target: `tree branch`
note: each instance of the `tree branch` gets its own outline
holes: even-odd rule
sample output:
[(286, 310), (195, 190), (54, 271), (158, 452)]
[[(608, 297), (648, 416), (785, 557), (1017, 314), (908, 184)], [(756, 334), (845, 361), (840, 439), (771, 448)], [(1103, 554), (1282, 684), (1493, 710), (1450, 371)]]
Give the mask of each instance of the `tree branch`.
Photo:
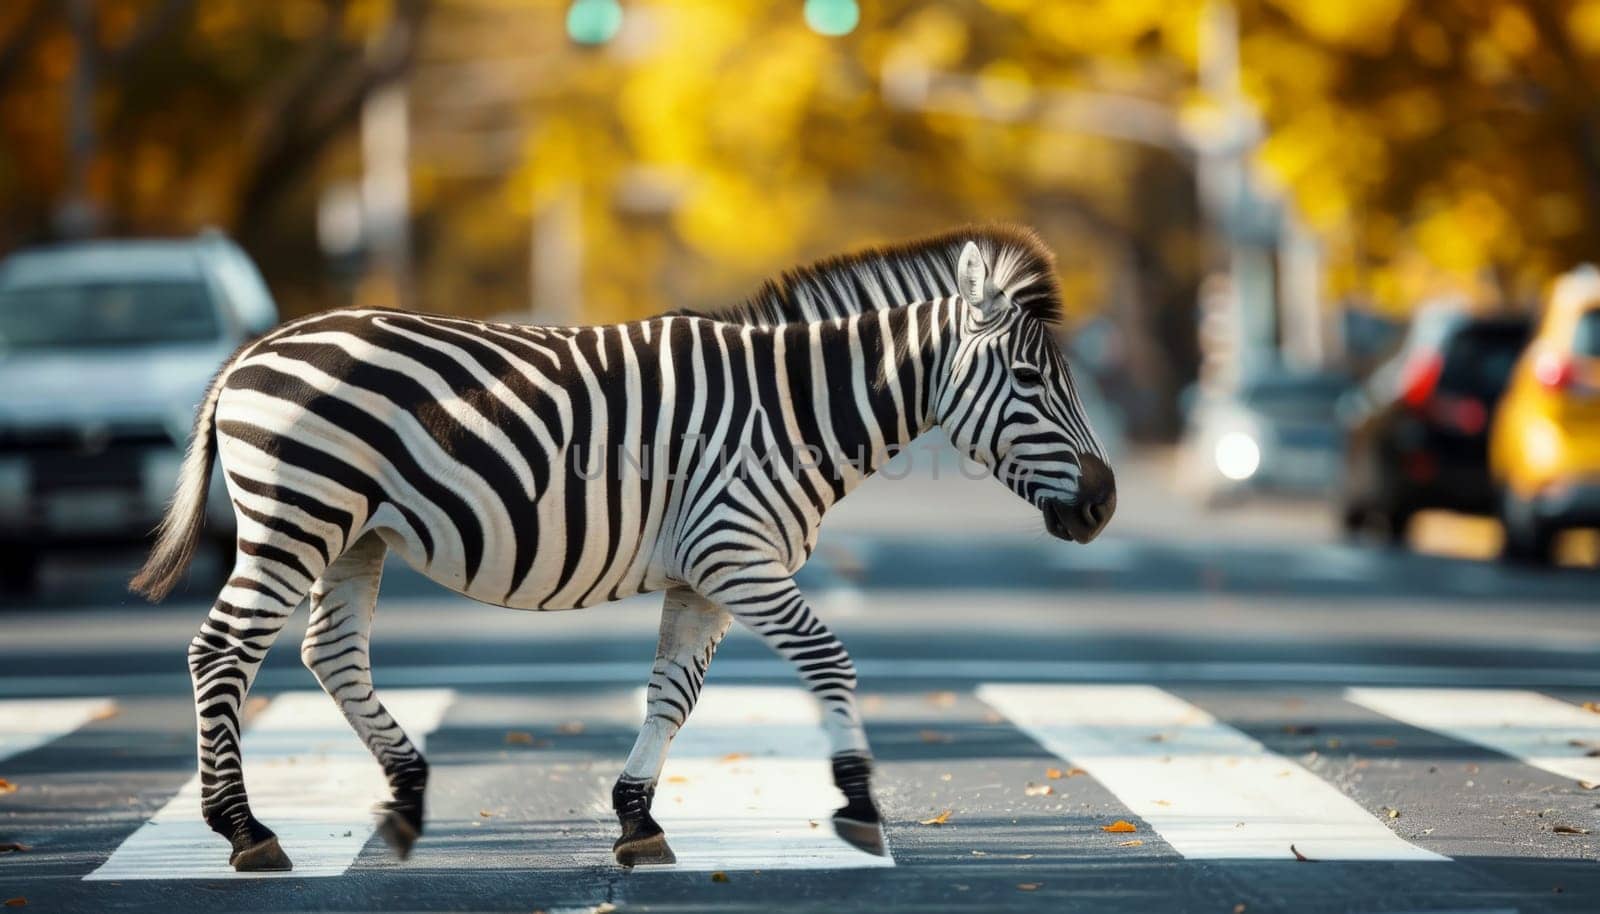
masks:
[(0, 47), (0, 86), (4, 85), (25, 60), (37, 42), (45, 27), (57, 12), (58, 4), (51, 0), (36, 0), (23, 15), (18, 25), (4, 45)]
[(247, 178), (241, 184), (236, 226), (243, 236), (259, 230), (265, 216), (282, 189), (302, 177), (334, 139), (359, 119), (363, 103), (371, 94), (405, 74), (413, 63), (429, 0), (401, 0), (388, 26), (366, 55), (350, 55), (336, 40), (329, 45), (327, 33), (281, 97), (282, 110), (268, 116), (266, 133), (262, 137)]
[(145, 52), (183, 24), (187, 20), (195, 5), (195, 0), (167, 0), (161, 6), (144, 16), (131, 35), (121, 45), (107, 50), (104, 55), (103, 65), (107, 74), (114, 75), (138, 60)]

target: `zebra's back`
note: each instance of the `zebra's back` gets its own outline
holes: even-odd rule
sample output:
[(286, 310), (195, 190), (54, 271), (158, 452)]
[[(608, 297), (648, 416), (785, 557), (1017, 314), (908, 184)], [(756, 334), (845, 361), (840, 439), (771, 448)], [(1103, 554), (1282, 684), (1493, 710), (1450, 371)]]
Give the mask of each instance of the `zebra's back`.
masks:
[(707, 421), (731, 427), (730, 414), (751, 405), (730, 403), (725, 376), (708, 384), (709, 364), (724, 376), (732, 327), (679, 316), (611, 327), (547, 328), (492, 324), (389, 310), (323, 314), (281, 329), (244, 353), (228, 373), (216, 411), (220, 451), (246, 539), (252, 528), (280, 543), (286, 535), (307, 550), (305, 565), (338, 553), (364, 531), (375, 530), (410, 563), (439, 582), (479, 600), (522, 608), (565, 608), (592, 604), (666, 586), (671, 564), (658, 546), (677, 503), (672, 471), (684, 469), (683, 437), (699, 435)]

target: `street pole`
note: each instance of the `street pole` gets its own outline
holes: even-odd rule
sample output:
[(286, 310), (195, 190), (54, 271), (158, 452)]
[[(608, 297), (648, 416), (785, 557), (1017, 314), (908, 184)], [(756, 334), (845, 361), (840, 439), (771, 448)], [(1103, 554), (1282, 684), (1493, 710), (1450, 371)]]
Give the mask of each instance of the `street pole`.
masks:
[(68, 88), (66, 129), (67, 169), (65, 192), (55, 214), (55, 228), (60, 237), (81, 238), (93, 235), (99, 228), (99, 215), (90, 194), (90, 173), (95, 156), (97, 141), (94, 119), (97, 53), (97, 36), (95, 0), (70, 0), (68, 15), (76, 52)]
[(409, 309), (415, 305), (411, 271), (409, 189), (409, 117), (407, 88), (402, 80), (371, 93), (363, 103), (360, 129), (363, 169), (360, 191), (363, 231), (372, 267), (396, 306)]

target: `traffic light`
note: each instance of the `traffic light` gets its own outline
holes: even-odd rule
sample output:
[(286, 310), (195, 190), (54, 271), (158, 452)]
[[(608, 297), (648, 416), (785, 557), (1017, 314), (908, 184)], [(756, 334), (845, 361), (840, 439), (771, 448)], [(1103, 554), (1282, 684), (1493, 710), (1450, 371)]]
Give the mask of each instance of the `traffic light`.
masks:
[(568, 36), (574, 43), (585, 46), (599, 46), (609, 41), (620, 31), (624, 14), (618, 0), (573, 0), (567, 12), (566, 25)]
[(855, 29), (859, 22), (860, 12), (856, 0), (806, 0), (804, 7), (804, 16), (808, 25), (813, 31), (826, 36), (834, 37), (846, 35)]

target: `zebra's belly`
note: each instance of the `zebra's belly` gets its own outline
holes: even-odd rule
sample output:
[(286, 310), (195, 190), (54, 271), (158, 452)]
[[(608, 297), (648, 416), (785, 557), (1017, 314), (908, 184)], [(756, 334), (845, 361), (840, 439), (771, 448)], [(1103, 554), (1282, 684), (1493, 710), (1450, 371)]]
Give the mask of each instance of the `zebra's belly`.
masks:
[(469, 579), (462, 564), (451, 556), (434, 555), (431, 561), (420, 547), (395, 531), (379, 528), (379, 532), (394, 553), (414, 570), (442, 586), (478, 602), (514, 609), (532, 611), (556, 611), (586, 608), (645, 593), (662, 591), (674, 583), (655, 561), (650, 562), (634, 573), (582, 579), (570, 578), (564, 583), (558, 576), (534, 573), (513, 590), (507, 590), (506, 575), (492, 567), (479, 569), (479, 573)]

